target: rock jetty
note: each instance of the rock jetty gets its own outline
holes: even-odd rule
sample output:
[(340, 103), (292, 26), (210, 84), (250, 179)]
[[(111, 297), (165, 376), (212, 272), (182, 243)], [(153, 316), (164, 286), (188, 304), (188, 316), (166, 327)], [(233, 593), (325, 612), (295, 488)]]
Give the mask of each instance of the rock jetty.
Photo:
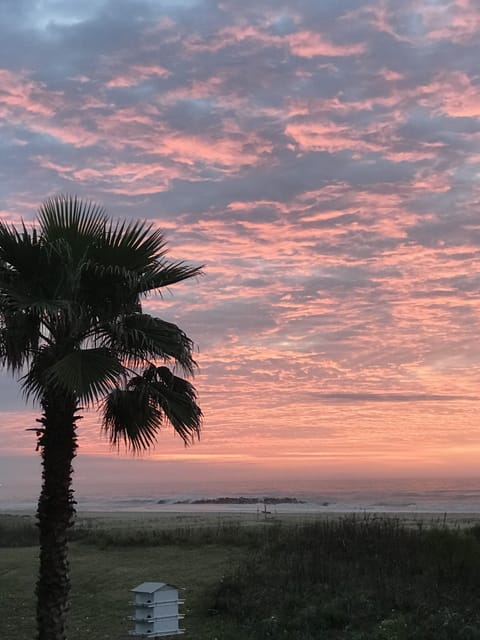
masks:
[(192, 499), (176, 501), (174, 504), (189, 504), (200, 505), (204, 504), (223, 505), (227, 504), (228, 505), (267, 504), (271, 505), (284, 504), (304, 504), (305, 502), (294, 497), (273, 497), (269, 496), (265, 497), (247, 497), (243, 496), (237, 497), (230, 497), (225, 497)]

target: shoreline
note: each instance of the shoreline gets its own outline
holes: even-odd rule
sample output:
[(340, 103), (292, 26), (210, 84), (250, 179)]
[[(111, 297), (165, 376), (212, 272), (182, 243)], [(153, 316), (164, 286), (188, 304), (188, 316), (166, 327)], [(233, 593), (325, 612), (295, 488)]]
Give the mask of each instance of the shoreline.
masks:
[(189, 525), (208, 526), (219, 524), (252, 524), (270, 522), (277, 522), (297, 524), (317, 521), (334, 520), (353, 517), (361, 521), (366, 518), (370, 520), (382, 520), (389, 519), (398, 520), (404, 524), (417, 526), (422, 525), (429, 526), (440, 525), (464, 527), (480, 524), (480, 513), (471, 512), (459, 513), (432, 512), (354, 511), (277, 512), (265, 515), (263, 512), (239, 511), (234, 512), (223, 510), (216, 511), (200, 511), (187, 513), (183, 511), (153, 512), (117, 512), (79, 511), (76, 519), (88, 522), (102, 521), (106, 524), (113, 521), (130, 525), (136, 523), (140, 525), (150, 523), (151, 525), (174, 524), (181, 526)]
[[(76, 525), (89, 527), (102, 526), (124, 527), (129, 528), (134, 526), (152, 528), (199, 527), (233, 525), (250, 525), (269, 523), (299, 524), (347, 518), (355, 518), (359, 520), (397, 520), (406, 526), (442, 526), (463, 528), (480, 524), (480, 512), (400, 511), (369, 511), (361, 510), (341, 511), (275, 512), (269, 513), (240, 510), (233, 511), (219, 508), (215, 510), (202, 510), (188, 511), (182, 510), (130, 511), (80, 510), (76, 512)], [(0, 509), (0, 517), (34, 518), (36, 513), (32, 510)]]

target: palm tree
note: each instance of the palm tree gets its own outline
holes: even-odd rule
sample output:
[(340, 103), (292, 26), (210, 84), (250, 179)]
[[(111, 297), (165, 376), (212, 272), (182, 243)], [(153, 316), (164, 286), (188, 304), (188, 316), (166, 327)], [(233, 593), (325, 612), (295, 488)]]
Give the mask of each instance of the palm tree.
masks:
[(13, 374), (20, 374), (24, 393), (40, 405), (42, 411), (37, 432), (42, 461), (42, 484), (37, 513), (40, 542), (40, 565), (37, 588), (37, 640), (63, 640), (65, 636), (65, 617), (70, 586), (68, 573), (67, 536), (75, 515), (72, 485), (72, 461), (76, 453), (76, 429), (82, 407), (99, 403), (103, 416), (103, 429), (112, 444), (138, 452), (152, 446), (163, 423), (169, 422), (186, 445), (200, 433), (202, 414), (196, 400), (196, 392), (191, 383), (174, 374), (178, 370), (192, 376), (196, 364), (192, 356), (193, 343), (181, 329), (175, 325), (142, 312), (141, 299), (149, 294), (199, 274), (201, 268), (165, 260), (165, 241), (161, 232), (142, 222), (112, 222), (97, 205), (66, 196), (46, 200), (38, 212), (38, 228), (31, 229), (0, 223), (0, 358)]

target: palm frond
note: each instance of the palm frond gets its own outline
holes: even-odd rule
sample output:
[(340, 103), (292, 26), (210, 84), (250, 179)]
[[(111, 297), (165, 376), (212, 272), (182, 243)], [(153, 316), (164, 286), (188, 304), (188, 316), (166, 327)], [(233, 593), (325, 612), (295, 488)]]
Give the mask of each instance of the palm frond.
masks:
[(137, 275), (122, 265), (112, 264), (101, 264), (90, 258), (82, 265), (81, 298), (87, 306), (95, 307), (114, 317), (138, 301), (137, 286)]
[(182, 261), (168, 263), (165, 261), (161, 260), (152, 268), (145, 272), (139, 280), (138, 288), (138, 292), (142, 294), (146, 294), (172, 285), (193, 277), (197, 277), (203, 274), (203, 266), (192, 266)]
[(28, 313), (19, 311), (11, 312), (4, 307), (1, 314), (0, 343), (0, 359), (1, 363), (14, 373), (21, 370), (24, 366), (32, 357), (38, 348), (40, 337), (40, 320), (37, 314), (30, 312)]
[(162, 232), (144, 221), (138, 220), (137, 221), (127, 222), (126, 221), (113, 223), (113, 221), (109, 227), (106, 234), (110, 245), (119, 248), (127, 249), (135, 252), (138, 258), (139, 266), (143, 266), (147, 263), (157, 261), (166, 252), (166, 244), (164, 236)]
[(185, 372), (192, 375), (196, 364), (192, 356), (193, 342), (177, 325), (147, 314), (135, 313), (126, 315), (113, 322), (101, 326), (97, 334), (103, 346), (112, 349), (133, 366), (142, 366), (147, 361), (156, 359), (173, 360), (181, 366)]
[(18, 312), (27, 311), (39, 315), (58, 314), (64, 312), (68, 312), (71, 306), (70, 301), (63, 299), (53, 299), (43, 298), (34, 293), (24, 292), (18, 287), (3, 287), (2, 289), (4, 302)]
[(62, 390), (68, 393), (76, 395), (80, 401), (91, 403), (100, 399), (111, 390), (114, 385), (118, 383), (119, 377), (125, 374), (125, 369), (117, 357), (110, 351), (106, 349), (77, 349), (72, 351), (46, 369), (44, 373), (45, 382), (50, 387)]
[(156, 372), (156, 380), (148, 384), (152, 398), (162, 409), (166, 417), (173, 427), (176, 433), (183, 439), (186, 444), (192, 441), (195, 437), (199, 437), (202, 424), (202, 412), (197, 403), (197, 396), (196, 391), (192, 384), (186, 380), (172, 374), (167, 367), (157, 367)]
[(22, 389), (24, 394), (27, 398), (31, 398), (35, 401), (40, 401), (47, 389), (47, 382), (45, 372), (55, 361), (55, 347), (51, 345), (41, 345), (32, 356), (32, 361), (26, 374), (20, 378)]
[(118, 446), (123, 443), (126, 448), (138, 452), (151, 446), (155, 440), (158, 431), (165, 421), (169, 422), (187, 446), (195, 437), (199, 437), (202, 423), (202, 413), (196, 401), (196, 391), (189, 382), (173, 375), (167, 367), (150, 366), (141, 375), (133, 376), (124, 389), (116, 388), (107, 396), (103, 408), (103, 429), (112, 444)]
[(13, 227), (0, 224), (0, 291), (9, 297), (12, 304), (16, 302), (20, 307), (25, 308), (43, 301), (49, 301), (52, 305), (55, 300), (71, 296), (75, 289), (74, 280), (76, 273), (72, 258), (71, 246), (62, 238), (48, 244), (38, 237), (34, 229), (30, 234), (23, 224), (22, 233)]
[(90, 201), (86, 202), (79, 199), (75, 196), (61, 195), (47, 199), (41, 206), (38, 215), (42, 237), (49, 243), (61, 239), (66, 240), (73, 245), (81, 239), (85, 242), (91, 243), (93, 239), (101, 237), (105, 229), (108, 220), (104, 208)]
[(151, 402), (149, 395), (140, 388), (132, 388), (124, 389), (116, 388), (106, 397), (103, 407), (103, 420), (102, 427), (112, 445), (119, 447), (123, 443), (126, 449), (138, 453), (151, 447), (154, 443), (162, 425), (163, 417), (160, 408)]
[(36, 233), (29, 233), (23, 224), (21, 233), (13, 225), (9, 225), (4, 223), (0, 223), (0, 253), (1, 275), (2, 281), (7, 280), (14, 273), (19, 274), (24, 278), (31, 277), (38, 269), (38, 262), (42, 262), (42, 246)]
[(129, 222), (125, 221), (111, 223), (105, 230), (95, 250), (92, 255), (92, 259), (99, 265), (119, 265), (129, 270), (138, 276), (148, 269), (153, 267), (164, 254), (166, 249), (165, 241), (161, 231), (142, 221)]

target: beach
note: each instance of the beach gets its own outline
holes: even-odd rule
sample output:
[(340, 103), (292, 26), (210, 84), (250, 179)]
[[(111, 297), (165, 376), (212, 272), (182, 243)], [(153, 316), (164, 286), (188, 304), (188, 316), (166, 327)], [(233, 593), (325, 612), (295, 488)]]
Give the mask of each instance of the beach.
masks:
[(446, 526), (452, 528), (473, 526), (480, 523), (480, 512), (460, 513), (414, 512), (370, 512), (360, 511), (340, 512), (330, 511), (301, 513), (279, 512), (272, 514), (257, 513), (236, 511), (235, 513), (219, 510), (187, 513), (175, 511), (158, 513), (146, 512), (78, 512), (76, 521), (80, 524), (102, 527), (153, 528), (209, 527), (221, 525), (231, 525), (252, 526), (264, 523), (304, 524), (317, 521), (334, 520), (349, 518), (376, 520), (397, 520), (407, 526), (419, 527)]
[[(378, 511), (354, 510), (350, 511), (314, 510), (299, 512), (278, 509), (274, 512), (269, 512), (237, 509), (233, 511), (227, 508), (201, 509), (175, 508), (173, 504), (171, 509), (163, 509), (157, 511), (145, 510), (132, 511), (128, 510), (118, 511), (77, 511), (75, 523), (79, 526), (109, 528), (123, 528), (132, 529), (139, 528), (170, 529), (188, 527), (214, 527), (220, 525), (231, 525), (250, 526), (265, 523), (299, 524), (348, 518), (376, 520), (397, 520), (407, 526), (430, 526), (467, 527), (480, 524), (480, 512), (466, 512)], [(34, 519), (35, 512), (31, 509), (12, 510), (4, 509), (0, 511), (0, 516), (21, 516)]]

